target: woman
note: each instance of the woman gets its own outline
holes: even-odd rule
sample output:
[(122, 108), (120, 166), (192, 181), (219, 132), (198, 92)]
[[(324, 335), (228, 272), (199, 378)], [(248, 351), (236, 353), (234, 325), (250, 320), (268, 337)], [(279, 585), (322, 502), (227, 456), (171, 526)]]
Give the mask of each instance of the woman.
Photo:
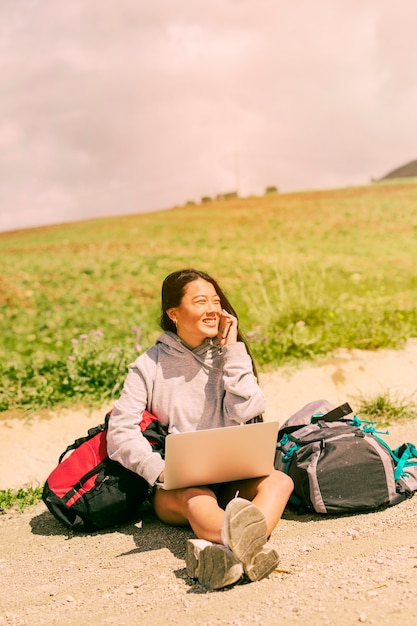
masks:
[(158, 486), (164, 479), (164, 461), (141, 434), (139, 426), (144, 408), (155, 415), (172, 433), (243, 424), (262, 414), (265, 408), (265, 398), (258, 385), (250, 353), (239, 331), (237, 315), (215, 280), (205, 273), (190, 268), (170, 274), (163, 282), (161, 327), (165, 331), (151, 348), (130, 365), (121, 398), (114, 405), (108, 431), (108, 449), (110, 457), (145, 478), (153, 488), (152, 502), (157, 516), (165, 523), (176, 525), (190, 525), (197, 538), (187, 542), (187, 572), (208, 588), (215, 589), (236, 582), (244, 573), (252, 580), (258, 580), (270, 574), (278, 564), (278, 554), (267, 540), (281, 517), (293, 487), (292, 479), (277, 470), (265, 477), (212, 486), (195, 487), (167, 491)]

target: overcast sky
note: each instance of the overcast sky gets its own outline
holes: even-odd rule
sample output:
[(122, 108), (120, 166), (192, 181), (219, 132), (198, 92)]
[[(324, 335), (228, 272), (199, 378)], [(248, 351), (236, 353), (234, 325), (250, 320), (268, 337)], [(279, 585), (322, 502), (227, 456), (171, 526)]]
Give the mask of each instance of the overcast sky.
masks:
[(411, 0), (159, 0), (0, 0), (0, 230), (106, 215), (157, 210), (237, 189), (240, 195), (262, 194), (267, 186), (275, 185), (282, 191), (364, 184), (417, 157), (417, 2)]

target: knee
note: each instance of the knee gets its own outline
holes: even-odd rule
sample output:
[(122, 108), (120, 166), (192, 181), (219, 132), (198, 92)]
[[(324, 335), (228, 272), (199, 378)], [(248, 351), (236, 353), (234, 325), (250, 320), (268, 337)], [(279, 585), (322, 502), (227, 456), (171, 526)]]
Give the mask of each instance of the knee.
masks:
[(195, 487), (189, 488), (166, 491), (158, 487), (153, 500), (153, 506), (156, 514), (161, 521), (175, 525), (183, 525), (188, 523), (190, 519), (201, 506), (201, 496), (205, 497), (210, 496), (216, 499), (214, 493), (207, 487)]
[(294, 487), (294, 483), (291, 477), (286, 474), (283, 472), (276, 470), (279, 475), (279, 479), (280, 483), (282, 486), (283, 490), (287, 493), (289, 497), (293, 491)]
[(293, 490), (294, 486), (293, 480), (288, 475), (283, 472), (278, 470), (274, 470), (267, 478), (266, 481), (269, 489), (273, 489), (279, 496), (289, 498)]
[(199, 487), (194, 487), (188, 488), (181, 490), (182, 507), (188, 519), (194, 514), (195, 510), (201, 507), (202, 497), (205, 502), (207, 497), (213, 498), (217, 502), (216, 496), (210, 488), (203, 486)]
[(178, 490), (166, 491), (158, 487), (156, 490), (153, 500), (153, 508), (158, 518), (165, 523), (176, 525), (183, 525), (187, 523), (186, 511), (185, 511), (181, 496)]

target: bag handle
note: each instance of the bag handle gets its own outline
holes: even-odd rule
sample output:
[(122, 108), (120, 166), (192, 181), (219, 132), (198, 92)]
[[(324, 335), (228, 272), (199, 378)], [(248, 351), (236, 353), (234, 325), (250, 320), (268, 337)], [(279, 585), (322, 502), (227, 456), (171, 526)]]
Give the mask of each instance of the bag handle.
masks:
[(348, 402), (346, 402), (327, 413), (323, 415), (321, 414), (313, 414), (311, 417), (311, 423), (315, 423), (318, 421), (332, 422), (341, 420), (344, 417), (354, 412)]

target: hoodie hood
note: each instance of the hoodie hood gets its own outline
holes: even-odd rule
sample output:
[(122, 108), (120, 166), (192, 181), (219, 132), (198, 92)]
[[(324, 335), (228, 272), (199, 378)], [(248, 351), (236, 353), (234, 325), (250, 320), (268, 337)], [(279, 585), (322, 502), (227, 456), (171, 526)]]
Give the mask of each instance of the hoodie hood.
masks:
[(157, 338), (156, 344), (161, 350), (167, 354), (181, 358), (189, 358), (191, 354), (193, 358), (202, 365), (211, 368), (215, 367), (214, 361), (217, 361), (216, 357), (220, 357), (222, 353), (222, 349), (217, 338), (208, 338), (201, 344), (197, 347), (193, 349), (188, 346), (178, 335), (170, 331), (166, 331)]

